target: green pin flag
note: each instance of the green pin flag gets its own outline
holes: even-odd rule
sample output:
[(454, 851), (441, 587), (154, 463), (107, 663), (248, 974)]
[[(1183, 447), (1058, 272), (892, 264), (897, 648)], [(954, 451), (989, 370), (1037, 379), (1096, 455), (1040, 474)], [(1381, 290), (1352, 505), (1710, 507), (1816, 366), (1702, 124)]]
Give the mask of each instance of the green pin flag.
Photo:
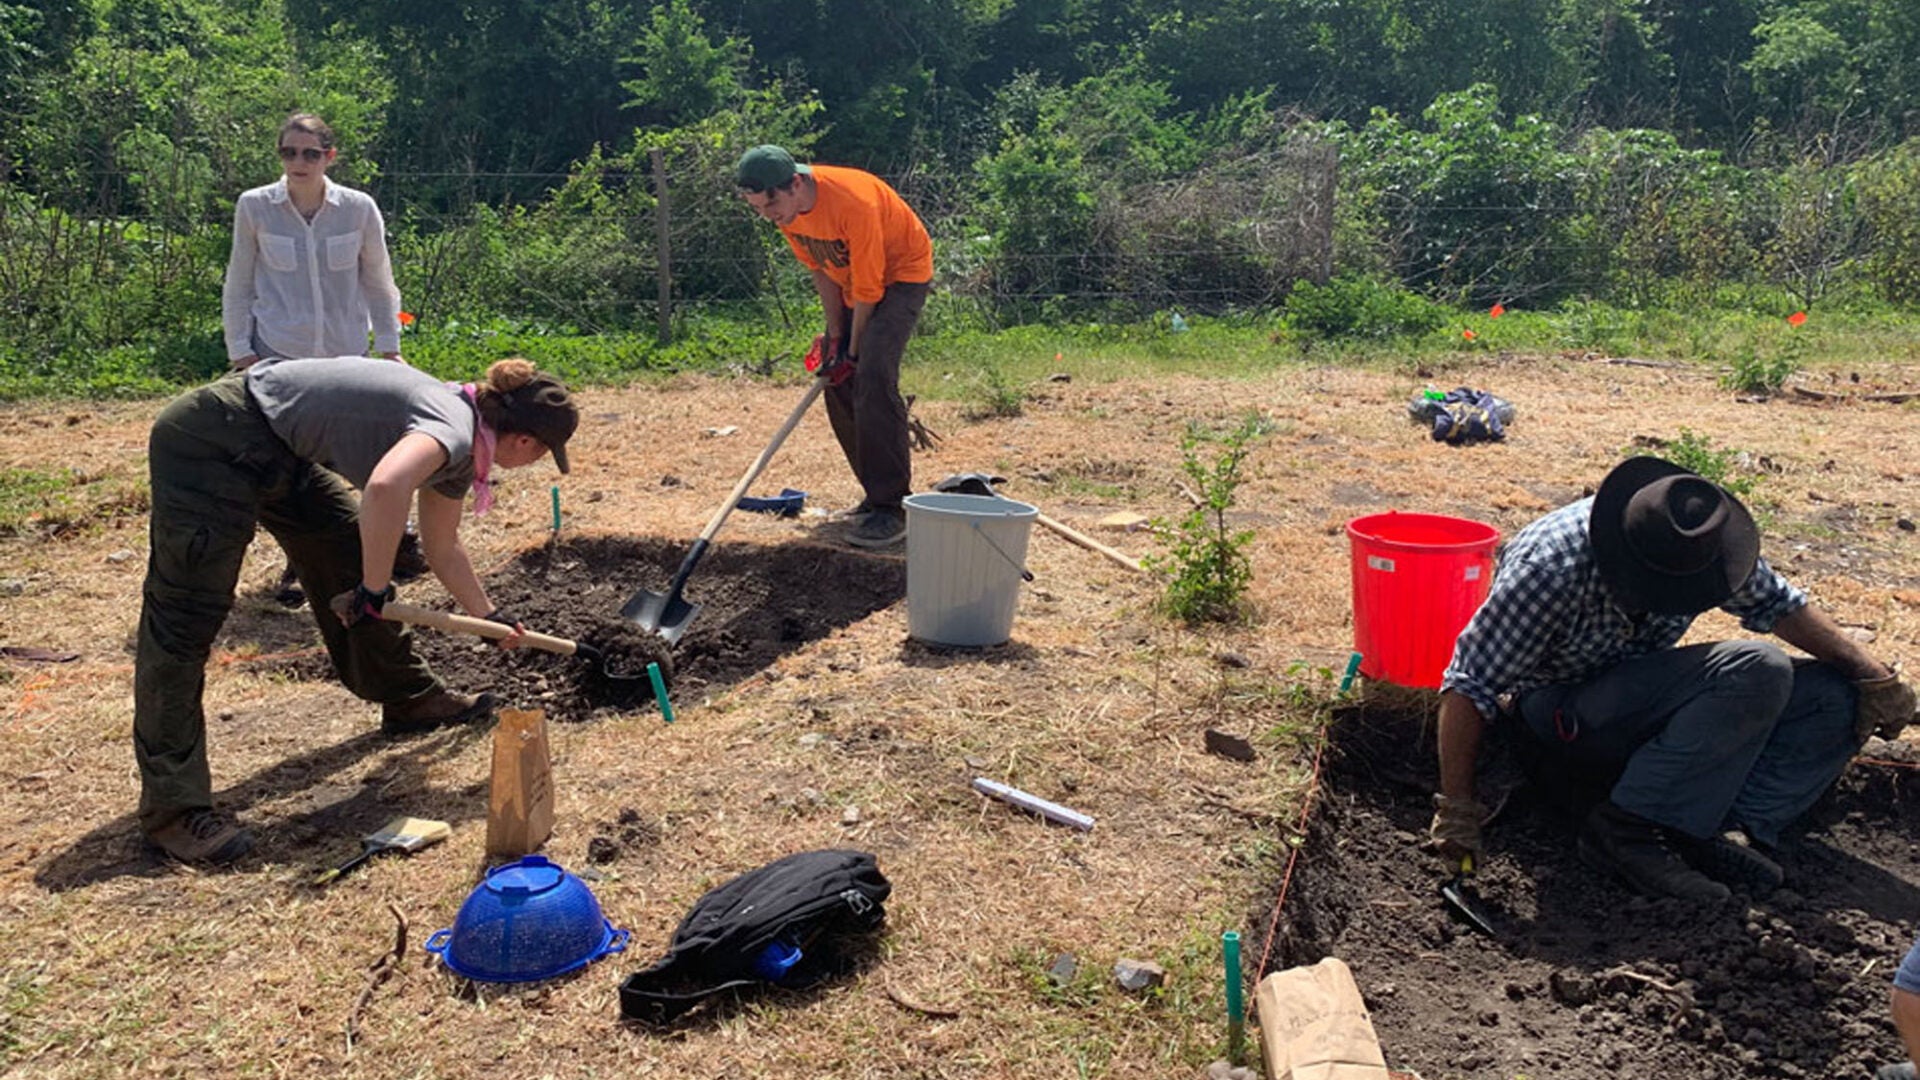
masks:
[(556, 533), (560, 531), (561, 527), (560, 490), (558, 484), (553, 484), (550, 489), (552, 516), (552, 531)]
[(665, 723), (674, 723), (674, 717), (663, 676), (658, 662), (650, 662), (647, 666), (648, 675), (659, 707)]
[(1244, 1062), (1245, 1019), (1242, 992), (1240, 934), (1232, 930), (1224, 932), (1222, 936), (1228, 1022), (1229, 1060), (1237, 1067)]
[(1357, 674), (1363, 659), (1361, 652), (1353, 651), (1350, 655), (1344, 674), (1339, 684), (1337, 694), (1342, 697), (1347, 694)]

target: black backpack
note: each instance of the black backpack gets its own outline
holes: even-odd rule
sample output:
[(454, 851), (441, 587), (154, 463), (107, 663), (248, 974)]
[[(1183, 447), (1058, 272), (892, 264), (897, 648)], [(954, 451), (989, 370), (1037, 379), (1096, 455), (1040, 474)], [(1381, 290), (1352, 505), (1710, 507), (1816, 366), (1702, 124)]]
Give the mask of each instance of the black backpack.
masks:
[[(787, 856), (724, 883), (700, 897), (675, 931), (666, 955), (648, 969), (630, 975), (620, 986), (621, 1012), (626, 1018), (658, 1024), (670, 1023), (711, 996), (726, 990), (771, 984), (802, 989), (841, 973), (846, 960), (842, 950), (847, 935), (871, 933), (884, 923), (883, 903), (892, 889), (871, 854), (852, 850), (820, 850)], [(796, 947), (801, 953), (799, 961), (771, 979), (762, 957)]]

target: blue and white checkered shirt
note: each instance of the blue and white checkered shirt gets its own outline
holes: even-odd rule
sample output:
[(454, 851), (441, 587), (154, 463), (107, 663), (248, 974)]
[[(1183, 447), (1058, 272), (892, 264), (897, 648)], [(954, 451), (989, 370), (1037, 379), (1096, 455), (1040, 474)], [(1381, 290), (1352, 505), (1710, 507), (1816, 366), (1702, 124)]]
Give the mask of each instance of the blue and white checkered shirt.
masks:
[[(1457, 639), (1452, 661), (1443, 676), (1442, 690), (1465, 694), (1486, 718), (1495, 714), (1497, 696), (1552, 684), (1582, 682), (1625, 660), (1674, 646), (1697, 616), (1645, 614), (1636, 618), (1622, 611), (1602, 584), (1588, 532), (1591, 497), (1551, 512), (1521, 530), (1503, 552), (1488, 598)], [(1760, 559), (1746, 582), (1721, 607), (1754, 633), (1769, 633), (1778, 620), (1803, 608), (1808, 598)]]

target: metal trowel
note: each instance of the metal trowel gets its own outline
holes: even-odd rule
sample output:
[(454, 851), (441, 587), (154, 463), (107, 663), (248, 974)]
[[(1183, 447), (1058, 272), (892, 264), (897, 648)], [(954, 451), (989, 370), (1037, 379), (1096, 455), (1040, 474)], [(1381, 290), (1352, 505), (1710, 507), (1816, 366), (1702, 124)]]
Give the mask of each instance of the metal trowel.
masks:
[(1493, 926), (1477, 909), (1468, 891), (1467, 878), (1473, 873), (1474, 865), (1472, 855), (1466, 855), (1461, 858), (1457, 872), (1440, 886), (1440, 893), (1446, 906), (1473, 930), (1488, 937), (1496, 936)]

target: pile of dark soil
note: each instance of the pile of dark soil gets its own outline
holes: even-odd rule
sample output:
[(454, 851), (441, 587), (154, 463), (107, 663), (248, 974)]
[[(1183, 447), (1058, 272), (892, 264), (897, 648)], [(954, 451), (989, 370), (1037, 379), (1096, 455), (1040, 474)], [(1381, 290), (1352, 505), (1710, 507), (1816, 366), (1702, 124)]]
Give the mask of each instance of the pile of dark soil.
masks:
[[(1438, 1078), (1609, 1078), (1864, 1077), (1902, 1052), (1887, 1015), (1890, 978), (1920, 923), (1920, 773), (1901, 764), (1856, 762), (1808, 817), (1804, 833), (1783, 846), (1787, 886), (1763, 898), (1736, 895), (1729, 904), (1704, 912), (1676, 902), (1647, 900), (1577, 860), (1571, 819), (1538, 789), (1521, 784), (1487, 830), (1488, 859), (1469, 882), (1496, 935), (1481, 937), (1447, 914), (1437, 892), (1444, 875), (1436, 857), (1420, 852), (1435, 787), (1434, 747), (1419, 718), (1358, 708), (1336, 720), (1307, 840), (1281, 914), (1273, 970), (1337, 955), (1353, 968), (1391, 1066)], [(1482, 773), (1520, 777), (1497, 744)]]
[[(887, 607), (905, 595), (905, 563), (812, 544), (716, 545), (707, 553), (686, 586), (683, 597), (702, 606), (675, 647), (618, 617), (625, 600), (642, 587), (664, 592), (687, 549), (685, 543), (653, 539), (588, 538), (561, 542), (526, 552), (484, 581), (495, 604), (530, 629), (591, 644), (608, 655), (605, 669), (586, 660), (525, 649), (504, 652), (476, 638), (416, 628), (415, 646), (448, 685), (468, 692), (493, 691), (509, 706), (544, 709), (552, 719), (573, 720), (648, 707), (654, 699), (646, 664), (658, 661), (675, 694), (721, 690), (765, 669), (780, 656)], [(332, 678), (325, 655), (305, 657), (286, 668), (298, 678)]]

